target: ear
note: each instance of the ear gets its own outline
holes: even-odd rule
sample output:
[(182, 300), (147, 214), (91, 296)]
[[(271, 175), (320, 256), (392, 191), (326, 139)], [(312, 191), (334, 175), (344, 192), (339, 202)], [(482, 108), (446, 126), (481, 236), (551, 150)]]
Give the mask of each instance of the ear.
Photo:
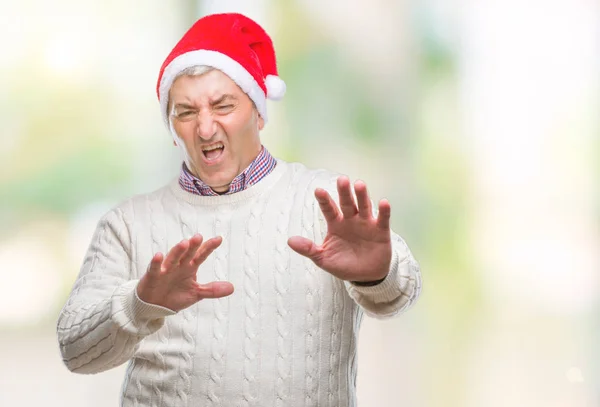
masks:
[(175, 140), (173, 140), (173, 145), (176, 146), (177, 146), (177, 144)]
[(258, 116), (258, 127), (259, 131), (263, 130), (265, 124), (264, 120), (260, 114)]

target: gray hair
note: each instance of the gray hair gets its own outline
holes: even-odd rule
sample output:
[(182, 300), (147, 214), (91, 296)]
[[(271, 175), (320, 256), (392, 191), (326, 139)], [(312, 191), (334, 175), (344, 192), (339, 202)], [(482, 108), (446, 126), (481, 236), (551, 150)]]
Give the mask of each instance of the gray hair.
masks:
[(210, 66), (204, 65), (195, 65), (184, 69), (177, 74), (174, 79), (173, 82), (178, 78), (181, 76), (200, 76), (213, 70), (217, 69)]
[[(179, 72), (174, 78), (172, 83), (174, 83), (179, 77), (184, 76), (201, 76), (216, 69), (216, 68), (210, 66), (204, 65), (195, 65), (186, 68)], [(169, 122), (171, 122), (170, 113), (171, 108), (170, 107), (170, 95), (167, 101), (167, 115)]]

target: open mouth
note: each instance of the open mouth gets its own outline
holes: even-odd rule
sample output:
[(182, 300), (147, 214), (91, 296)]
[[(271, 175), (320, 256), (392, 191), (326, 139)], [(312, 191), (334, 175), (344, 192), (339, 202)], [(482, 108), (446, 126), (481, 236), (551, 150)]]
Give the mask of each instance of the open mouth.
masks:
[(202, 151), (206, 160), (210, 162), (215, 161), (219, 159), (223, 153), (224, 149), (224, 147), (222, 143), (215, 143), (215, 144), (207, 146), (202, 147)]

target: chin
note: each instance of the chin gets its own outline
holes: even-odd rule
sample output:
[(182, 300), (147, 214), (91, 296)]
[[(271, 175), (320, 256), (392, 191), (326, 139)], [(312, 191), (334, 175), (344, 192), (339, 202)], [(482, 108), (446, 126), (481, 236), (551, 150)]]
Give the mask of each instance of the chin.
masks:
[(202, 164), (198, 165), (194, 165), (195, 171), (193, 171), (201, 180), (211, 187), (216, 186), (222, 185), (226, 185), (230, 184), (233, 179), (238, 174), (235, 169), (229, 168), (223, 168), (222, 162), (221, 164), (213, 166), (207, 166)]

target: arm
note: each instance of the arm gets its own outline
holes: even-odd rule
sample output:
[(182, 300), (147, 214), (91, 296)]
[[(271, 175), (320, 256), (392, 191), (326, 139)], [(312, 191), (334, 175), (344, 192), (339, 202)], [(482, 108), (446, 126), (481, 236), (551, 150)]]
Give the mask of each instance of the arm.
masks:
[(415, 302), (420, 294), (421, 288), (421, 275), (419, 266), (406, 244), (401, 237), (392, 232), (392, 258), (388, 275), (378, 284), (371, 286), (362, 286), (345, 281), (346, 288), (350, 296), (358, 305), (362, 307), (367, 315), (381, 319), (391, 317), (409, 309)]
[(421, 277), (418, 265), (404, 241), (389, 228), (391, 209), (389, 203), (385, 200), (379, 201), (378, 210), (374, 210), (368, 195), (365, 184), (359, 181), (355, 185), (356, 200), (353, 196), (349, 180), (345, 177), (341, 177), (336, 180), (339, 203), (333, 200), (333, 187), (328, 188), (329, 191), (318, 188), (314, 193), (320, 208), (318, 214), (319, 220), (315, 237), (323, 240), (320, 246), (309, 240), (301, 237), (293, 237), (288, 241), (291, 248), (314, 261), (317, 266), (343, 280), (350, 296), (363, 308), (368, 315), (379, 318), (391, 317), (409, 308), (420, 294), (421, 288)]
[(143, 338), (159, 329), (164, 323), (164, 318), (175, 313), (168, 309), (141, 301), (136, 292), (137, 280), (130, 280), (130, 244), (128, 232), (119, 210), (113, 210), (103, 217), (97, 227), (80, 272), (65, 306), (60, 313), (57, 326), (57, 334), (63, 361), (70, 371), (81, 373), (96, 373), (113, 368), (125, 362), (132, 357), (138, 344)]

